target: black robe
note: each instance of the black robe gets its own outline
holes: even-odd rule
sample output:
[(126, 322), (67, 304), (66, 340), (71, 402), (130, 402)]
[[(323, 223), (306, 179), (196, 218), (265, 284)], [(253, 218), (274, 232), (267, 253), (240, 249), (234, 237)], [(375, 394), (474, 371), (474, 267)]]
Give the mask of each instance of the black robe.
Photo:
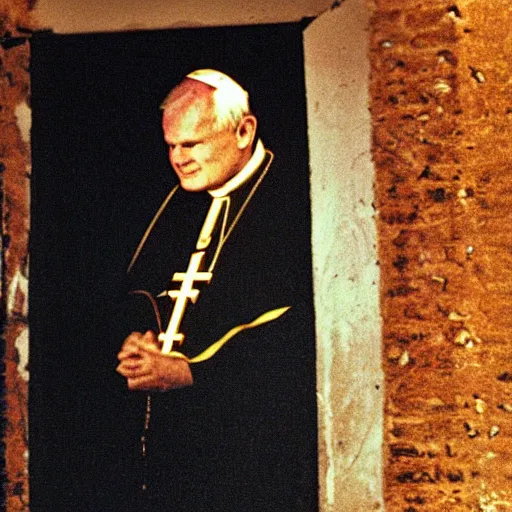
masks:
[[(276, 160), (261, 182), (222, 249), (210, 284), (197, 283), (200, 293), (196, 304), (189, 303), (180, 330), (186, 337), (181, 350), (189, 356), (195, 356), (235, 326), (252, 321), (266, 311), (287, 306), (292, 308), (275, 321), (237, 334), (211, 360), (191, 365), (194, 383), (191, 387), (151, 395), (152, 406), (146, 453), (142, 460), (138, 439), (144, 422), (145, 393), (133, 393), (129, 400), (140, 419), (139, 430), (133, 434), (133, 464), (123, 470), (124, 483), (129, 483), (135, 493), (119, 508), (151, 511), (296, 512), (317, 510), (317, 447), (315, 375), (314, 324), (312, 300), (309, 212), (307, 190), (296, 186), (294, 173), (281, 170)], [(129, 274), (129, 290), (143, 289), (155, 296), (168, 288), (174, 272), (185, 272), (211, 201), (209, 193), (191, 193), (178, 189), (156, 224)], [(157, 329), (154, 312), (149, 301), (142, 295), (131, 295), (123, 315), (128, 330)], [(258, 178), (258, 174), (231, 195), (232, 213), (236, 213)], [(165, 330), (172, 303), (168, 296), (157, 299)], [(140, 490), (144, 482), (148, 489)]]

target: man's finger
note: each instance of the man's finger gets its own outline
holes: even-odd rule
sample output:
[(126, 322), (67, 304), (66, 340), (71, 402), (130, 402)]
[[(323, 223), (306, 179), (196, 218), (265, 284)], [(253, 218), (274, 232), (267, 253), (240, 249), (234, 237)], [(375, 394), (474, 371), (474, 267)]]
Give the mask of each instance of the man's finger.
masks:
[(154, 389), (151, 378), (147, 376), (137, 376), (135, 377), (131, 377), (127, 379), (128, 388), (131, 390), (149, 390)]
[(131, 346), (135, 345), (137, 341), (143, 338), (143, 334), (140, 332), (134, 331), (128, 335), (124, 341), (123, 346)]
[(144, 368), (148, 368), (148, 364), (142, 364), (144, 363), (142, 359), (140, 358), (136, 359), (132, 358), (129, 358), (124, 360), (118, 365), (117, 369), (125, 370), (127, 371), (131, 371), (138, 370)]
[(138, 352), (141, 356), (145, 356), (154, 357), (157, 355), (162, 355), (161, 350), (161, 346), (156, 339), (152, 340), (148, 338), (144, 339), (145, 338), (138, 340), (137, 344)]
[(132, 367), (128, 366), (122, 363), (115, 369), (118, 373), (127, 378), (143, 377), (151, 374), (151, 370), (146, 367), (142, 366), (138, 366)]
[(147, 331), (141, 338), (137, 340), (136, 344), (139, 351), (143, 352), (152, 353), (161, 353), (161, 346), (157, 339), (156, 334), (152, 331)]
[(141, 357), (140, 350), (138, 347), (126, 349), (123, 347), (119, 353), (118, 352), (117, 358), (122, 361), (123, 360), (130, 358), (135, 360), (140, 358)]
[(154, 343), (156, 345), (158, 345), (156, 333), (154, 331), (150, 330), (149, 330), (144, 333), (144, 335), (140, 338), (146, 341)]
[(132, 332), (124, 341), (120, 351), (117, 356), (119, 360), (136, 355), (137, 355), (139, 351), (137, 343), (144, 336), (139, 332)]
[(142, 360), (140, 359), (129, 358), (124, 360), (123, 360), (119, 366), (120, 367), (125, 368), (129, 370), (135, 370), (139, 369), (143, 367)]

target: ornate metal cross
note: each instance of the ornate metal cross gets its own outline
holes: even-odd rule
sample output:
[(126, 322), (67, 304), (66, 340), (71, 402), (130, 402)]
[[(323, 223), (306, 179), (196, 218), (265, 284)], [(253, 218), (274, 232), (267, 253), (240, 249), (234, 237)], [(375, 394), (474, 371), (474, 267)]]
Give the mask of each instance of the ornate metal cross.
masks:
[(212, 277), (212, 273), (199, 271), (205, 252), (201, 251), (192, 253), (186, 273), (176, 271), (172, 278), (172, 282), (182, 282), (181, 286), (179, 290), (168, 290), (159, 295), (167, 295), (175, 302), (167, 329), (165, 332), (159, 334), (158, 340), (163, 342), (162, 353), (168, 353), (172, 351), (174, 342), (182, 343), (184, 339), (184, 334), (178, 332), (189, 299), (195, 304), (199, 294), (199, 290), (194, 287), (195, 282), (198, 281), (209, 283)]

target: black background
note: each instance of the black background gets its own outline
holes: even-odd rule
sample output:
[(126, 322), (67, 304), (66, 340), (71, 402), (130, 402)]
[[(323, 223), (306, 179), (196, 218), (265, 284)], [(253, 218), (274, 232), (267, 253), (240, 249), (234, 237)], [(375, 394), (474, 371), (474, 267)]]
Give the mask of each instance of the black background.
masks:
[[(32, 511), (94, 510), (94, 493), (109, 492), (107, 469), (115, 466), (116, 451), (121, 444), (125, 426), (122, 417), (114, 418), (116, 401), (125, 393), (122, 382), (115, 372), (115, 355), (123, 339), (107, 321), (118, 283), (146, 225), (174, 182), (161, 132), (159, 106), (169, 90), (189, 71), (207, 67), (225, 71), (249, 91), (252, 107), (258, 118), (261, 139), (284, 161), (282, 167), (296, 173), (299, 190), (308, 191), (308, 165), (301, 25), (297, 24), (215, 28), (109, 34), (68, 35), (36, 34), (32, 40), (32, 62), (33, 158), (30, 257), (30, 478)], [(307, 215), (309, 208), (301, 193), (300, 215)]]

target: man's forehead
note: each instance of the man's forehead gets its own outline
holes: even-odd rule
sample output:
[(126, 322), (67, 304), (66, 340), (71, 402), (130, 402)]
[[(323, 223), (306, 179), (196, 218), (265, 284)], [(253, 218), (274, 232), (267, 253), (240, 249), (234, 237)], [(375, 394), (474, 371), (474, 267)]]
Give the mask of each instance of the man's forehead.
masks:
[(214, 129), (214, 118), (212, 102), (205, 98), (182, 98), (167, 107), (163, 112), (163, 127), (165, 131), (170, 133), (174, 137), (182, 136), (189, 137), (196, 136), (202, 133), (208, 133)]
[(182, 95), (164, 107), (163, 111), (165, 116), (172, 116), (182, 114), (191, 111), (200, 111), (206, 113), (214, 103), (209, 96), (203, 95), (199, 96), (190, 94)]
[(213, 98), (213, 93), (215, 90), (212, 86), (189, 78), (186, 78), (171, 91), (161, 107), (165, 110), (172, 107), (176, 108), (181, 105), (192, 103), (196, 100), (201, 100), (205, 98)]

